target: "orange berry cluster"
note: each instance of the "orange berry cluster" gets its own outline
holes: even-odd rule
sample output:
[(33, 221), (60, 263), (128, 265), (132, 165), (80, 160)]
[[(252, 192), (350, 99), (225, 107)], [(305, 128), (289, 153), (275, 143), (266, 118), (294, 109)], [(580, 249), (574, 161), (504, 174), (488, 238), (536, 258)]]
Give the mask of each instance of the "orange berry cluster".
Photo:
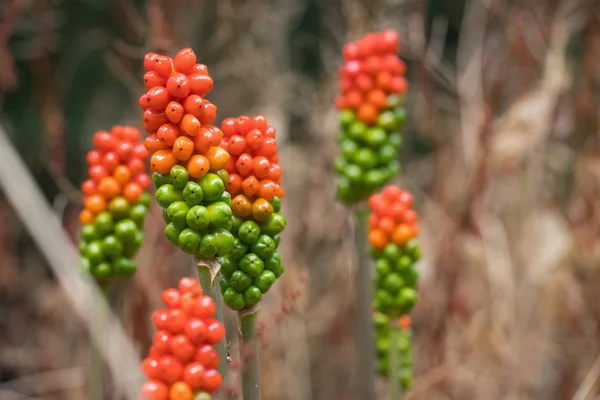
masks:
[(222, 377), (216, 369), (220, 361), (214, 346), (225, 337), (225, 329), (218, 320), (213, 319), (216, 307), (212, 298), (203, 295), (200, 285), (194, 278), (185, 277), (181, 279), (177, 289), (169, 289), (162, 292), (161, 296), (163, 303), (169, 308), (156, 310), (152, 316), (153, 323), (157, 329), (147, 358), (142, 362), (141, 369), (149, 380), (142, 386), (140, 400), (190, 400), (195, 399), (210, 400), (211, 396), (222, 384)]
[(413, 198), (412, 194), (393, 185), (388, 185), (379, 193), (370, 196), (368, 203), (373, 212), (369, 217), (369, 243), (375, 249), (380, 250), (384, 249), (387, 244), (394, 243), (399, 246), (403, 246), (418, 235), (417, 216), (416, 212), (412, 210)]
[(143, 241), (143, 235), (141, 231), (150, 200), (149, 194), (145, 191), (152, 182), (146, 172), (145, 161), (149, 154), (141, 141), (140, 132), (135, 128), (127, 126), (116, 126), (110, 131), (98, 131), (93, 138), (94, 149), (86, 155), (89, 166), (89, 178), (81, 185), (84, 207), (79, 216), (82, 227), (80, 245), (81, 267), (89, 272), (99, 281), (108, 281), (112, 279), (129, 277), (138, 267), (131, 259)]
[(225, 189), (232, 195), (232, 210), (235, 215), (243, 219), (253, 219), (257, 221), (265, 221), (273, 213), (273, 208), (269, 203), (276, 197), (284, 197), (284, 191), (280, 185), (281, 181), (282, 169), (278, 163), (277, 145), (275, 137), (276, 129), (269, 125), (264, 115), (256, 115), (252, 118), (243, 115), (237, 118), (228, 118), (223, 121), (221, 127), (224, 137), (221, 144), (231, 156), (225, 167), (229, 175), (229, 181)]
[(196, 63), (196, 56), (191, 49), (187, 48), (178, 52), (174, 59), (167, 56), (150, 53), (145, 56), (144, 61), (145, 74), (144, 81), (147, 91), (138, 101), (144, 112), (143, 126), (149, 134), (144, 143), (151, 155), (151, 171), (162, 174), (168, 174), (173, 166), (178, 164), (186, 166), (191, 178), (200, 179), (210, 171), (217, 171), (223, 169), (229, 157), (228, 153), (219, 145), (223, 136), (221, 130), (211, 124), (216, 118), (217, 106), (204, 98), (213, 89), (213, 82), (205, 65)]
[(348, 43), (344, 46), (343, 51), (345, 62), (340, 71), (340, 94), (335, 101), (336, 106), (339, 110), (348, 109), (355, 111), (359, 120), (369, 125), (374, 124), (382, 110), (388, 108), (388, 95), (393, 94), (401, 95), (406, 92), (407, 82), (405, 78), (406, 66), (398, 57), (399, 39), (398, 34), (392, 30), (386, 30), (379, 33), (369, 33), (359, 40)]

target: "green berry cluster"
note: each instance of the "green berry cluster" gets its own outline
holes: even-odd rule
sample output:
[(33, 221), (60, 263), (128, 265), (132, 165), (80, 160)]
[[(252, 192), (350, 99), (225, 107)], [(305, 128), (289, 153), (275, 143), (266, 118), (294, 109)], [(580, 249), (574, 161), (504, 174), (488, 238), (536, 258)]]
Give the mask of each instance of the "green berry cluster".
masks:
[(354, 112), (348, 109), (342, 110), (339, 115), (342, 129), (337, 138), (341, 153), (334, 159), (334, 168), (339, 175), (337, 186), (337, 196), (340, 202), (348, 204), (363, 200), (389, 181), (400, 172), (400, 165), (396, 158), (402, 143), (402, 136), (400, 132), (406, 118), (406, 110), (403, 105), (403, 96), (392, 95), (387, 98), (387, 106), (377, 118), (376, 123), (370, 126), (359, 120)]
[(107, 210), (101, 212), (96, 215), (92, 224), (82, 225), (81, 237), (79, 248), (81, 256), (81, 269), (88, 271), (98, 282), (106, 282), (116, 279), (128, 278), (136, 272), (137, 268), (136, 264), (132, 259), (142, 243), (144, 236), (141, 231), (148, 208), (152, 197), (145, 191), (134, 204), (130, 204), (124, 197), (120, 196), (114, 198), (109, 202)]
[(169, 241), (178, 246), (183, 252), (207, 259), (228, 254), (233, 249), (235, 238), (230, 232), (233, 223), (231, 205), (231, 196), (224, 190), (229, 178), (228, 173), (223, 169), (213, 173), (209, 172), (199, 179), (192, 179), (187, 169), (180, 165), (175, 165), (170, 170), (169, 174), (162, 174), (154, 172), (152, 178), (156, 189), (156, 200), (163, 210), (162, 215), (166, 223), (165, 234)]
[(275, 197), (270, 203), (273, 208), (273, 213), (264, 221), (245, 220), (237, 216), (233, 215), (233, 225), (231, 231), (235, 235), (233, 250), (227, 254), (219, 257), (222, 275), (220, 284), (225, 304), (233, 310), (240, 310), (251, 307), (257, 304), (284, 270), (280, 255), (276, 252), (280, 241), (280, 235), (286, 224), (286, 219), (280, 212), (281, 203), (279, 198)]
[(399, 330), (399, 334), (396, 338), (397, 342), (395, 344), (399, 352), (399, 370), (396, 375), (400, 378), (401, 384), (404, 389), (410, 389), (413, 385), (413, 362), (411, 352), (411, 342), (412, 330), (408, 327), (401, 328), (396, 326), (391, 326), (390, 318), (385, 313), (377, 312), (374, 317), (376, 332), (377, 369), (380, 375), (388, 377), (389, 371), (389, 364), (390, 340), (392, 340), (391, 330), (395, 329)]
[(415, 304), (417, 299), (416, 287), (418, 278), (418, 272), (416, 268), (416, 263), (420, 258), (421, 254), (417, 240), (413, 239), (403, 246), (399, 246), (394, 243), (389, 243), (381, 250), (371, 250), (375, 268), (374, 281), (375, 286), (374, 305), (376, 310), (385, 314), (392, 318), (398, 318), (403, 315), (409, 313)]

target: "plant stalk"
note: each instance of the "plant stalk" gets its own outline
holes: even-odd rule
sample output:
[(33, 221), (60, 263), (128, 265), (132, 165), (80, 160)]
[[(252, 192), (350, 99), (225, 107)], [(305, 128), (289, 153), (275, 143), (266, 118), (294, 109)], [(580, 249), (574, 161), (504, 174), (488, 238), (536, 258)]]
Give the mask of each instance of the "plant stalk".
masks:
[(103, 371), (104, 365), (101, 352), (97, 345), (96, 335), (105, 335), (103, 323), (105, 319), (105, 308), (108, 304), (107, 294), (108, 290), (108, 285), (99, 283), (100, 291), (100, 298), (94, 299), (92, 306), (92, 322), (90, 336), (90, 369), (89, 400), (103, 400)]
[(358, 400), (371, 400), (376, 398), (375, 385), (375, 363), (374, 330), (372, 310), (373, 286), (370, 270), (371, 262), (368, 249), (368, 209), (362, 205), (355, 212), (355, 246), (357, 254), (357, 267), (355, 279), (356, 291), (356, 304), (355, 331), (356, 357), (354, 381), (356, 385), (355, 392)]
[(238, 313), (238, 324), (242, 345), (241, 353), (244, 365), (242, 373), (242, 391), (244, 400), (260, 400), (261, 396), (259, 373), (259, 362), (258, 343), (256, 335), (258, 316), (258, 306), (250, 309), (242, 311)]
[(389, 339), (388, 366), (388, 379), (390, 400), (402, 400), (401, 377), (399, 376), (400, 370), (400, 349), (399, 344), (402, 333), (400, 328), (396, 324), (390, 328)]
[[(221, 265), (215, 260), (205, 260), (197, 258), (194, 258), (194, 263), (199, 275), (199, 281), (204, 294), (210, 297), (214, 300), (216, 307), (215, 318), (225, 326), (223, 310), (223, 301), (220, 289), (220, 284), (218, 279), (216, 279)], [(227, 371), (228, 359), (227, 339), (225, 338), (215, 345), (215, 350), (217, 351), (219, 358), (219, 363), (218, 370), (225, 382)]]

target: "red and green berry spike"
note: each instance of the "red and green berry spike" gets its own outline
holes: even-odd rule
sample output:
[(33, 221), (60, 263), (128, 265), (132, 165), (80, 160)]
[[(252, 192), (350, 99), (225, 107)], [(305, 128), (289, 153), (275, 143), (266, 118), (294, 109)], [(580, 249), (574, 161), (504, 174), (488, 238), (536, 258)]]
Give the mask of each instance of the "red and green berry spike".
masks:
[(151, 181), (146, 171), (145, 161), (149, 155), (142, 142), (140, 133), (136, 128), (128, 126), (114, 126), (111, 131), (98, 131), (93, 138), (94, 149), (88, 153), (89, 177), (80, 187), (84, 196), (84, 209), (79, 216), (82, 228), (80, 244), (81, 262), (82, 268), (90, 272), (98, 282), (107, 282), (115, 279), (130, 277), (138, 268), (132, 259), (143, 240), (142, 228), (150, 201), (150, 196), (147, 191)]
[(222, 147), (223, 131), (212, 124), (216, 117), (217, 107), (204, 97), (212, 90), (213, 82), (206, 66), (197, 62), (194, 52), (187, 48), (178, 52), (173, 59), (154, 53), (147, 54), (144, 60), (145, 74), (143, 79), (147, 90), (138, 101), (144, 111), (143, 124), (148, 134), (144, 143), (151, 155), (152, 178), (156, 188), (156, 200), (163, 209), (163, 216), (166, 223), (165, 234), (170, 241), (186, 253), (195, 255), (198, 259), (211, 259), (228, 254), (233, 248), (234, 238), (229, 231), (232, 224), (231, 196), (224, 190), (230, 179), (225, 167), (231, 155)]
[(214, 319), (216, 306), (212, 298), (204, 295), (198, 281), (192, 278), (185, 277), (180, 280), (178, 287), (162, 291), (161, 298), (167, 308), (156, 310), (152, 315), (152, 321), (157, 330), (147, 357), (142, 363), (141, 368), (148, 380), (142, 387), (140, 399), (149, 400), (182, 400), (203, 399), (210, 400), (212, 394), (218, 390), (222, 383), (222, 378), (217, 369), (221, 361), (214, 347), (225, 338), (225, 329), (221, 322)]
[(341, 151), (334, 161), (334, 167), (339, 176), (337, 187), (337, 198), (344, 204), (351, 204), (364, 200), (400, 172), (400, 166), (396, 159), (402, 142), (401, 130), (406, 119), (406, 111), (403, 105), (403, 97), (407, 89), (407, 82), (405, 78), (406, 66), (397, 56), (399, 44), (398, 34), (391, 29), (378, 33), (369, 33), (357, 41), (346, 44), (343, 51), (345, 62), (340, 70), (339, 87), (339, 94), (334, 101), (339, 113), (341, 129), (337, 139)]
[(282, 168), (278, 165), (279, 159), (277, 152), (276, 129), (269, 125), (264, 115), (257, 115), (251, 118), (244, 115), (237, 118), (228, 118), (223, 121), (221, 128), (224, 134), (222, 145), (231, 156), (226, 166), (230, 178), (226, 189), (232, 196), (233, 223), (231, 231), (235, 238), (233, 250), (229, 254), (219, 257), (222, 276), (220, 283), (225, 304), (232, 309), (238, 311), (255, 306), (283, 272), (283, 266), (280, 256), (277, 252), (281, 234), (286, 224), (286, 219), (280, 212), (280, 199), (285, 195), (281, 185)]
[[(416, 237), (418, 233), (417, 215), (413, 208), (413, 195), (395, 185), (388, 185), (379, 193), (372, 195), (368, 201), (371, 212), (369, 219), (369, 242), (375, 269), (374, 278), (374, 304), (375, 314), (374, 318), (377, 339), (376, 343), (378, 362), (378, 371), (386, 377), (388, 373), (388, 351), (391, 345), (399, 349), (400, 363), (396, 375), (405, 389), (412, 385), (412, 361), (410, 353), (410, 319), (408, 315), (416, 303), (417, 297), (416, 291), (418, 276), (416, 265), (421, 255)], [(401, 329), (398, 335), (390, 336), (390, 329)], [(393, 339), (398, 343), (389, 343)], [(395, 326), (389, 326), (395, 321)]]

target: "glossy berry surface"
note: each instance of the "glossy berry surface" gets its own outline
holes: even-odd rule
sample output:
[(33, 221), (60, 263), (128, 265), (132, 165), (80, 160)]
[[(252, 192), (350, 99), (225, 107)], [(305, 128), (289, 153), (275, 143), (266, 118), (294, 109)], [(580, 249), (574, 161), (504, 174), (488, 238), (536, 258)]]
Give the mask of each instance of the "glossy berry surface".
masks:
[[(203, 295), (199, 282), (192, 278), (186, 277), (181, 279), (177, 289), (171, 288), (162, 292), (161, 299), (167, 308), (156, 310), (152, 315), (152, 320), (157, 330), (147, 358), (142, 361), (141, 369), (148, 379), (141, 391), (141, 398), (174, 400), (199, 398), (208, 399), (221, 385), (223, 379), (216, 369), (219, 364), (219, 358), (214, 346), (224, 339), (225, 333), (223, 325), (213, 318), (215, 311), (214, 301), (209, 297)], [(156, 393), (163, 397), (152, 397)]]
[(120, 278), (127, 278), (136, 271), (137, 267), (132, 259), (143, 241), (142, 228), (150, 201), (147, 190), (151, 182), (144, 165), (149, 154), (141, 140), (140, 132), (135, 128), (127, 126), (114, 126), (111, 131), (99, 131), (93, 137), (94, 149), (88, 153), (89, 177), (81, 186), (84, 208), (78, 216), (82, 225), (81, 238), (79, 246), (81, 255), (81, 267), (92, 274), (96, 280), (104, 282)]

